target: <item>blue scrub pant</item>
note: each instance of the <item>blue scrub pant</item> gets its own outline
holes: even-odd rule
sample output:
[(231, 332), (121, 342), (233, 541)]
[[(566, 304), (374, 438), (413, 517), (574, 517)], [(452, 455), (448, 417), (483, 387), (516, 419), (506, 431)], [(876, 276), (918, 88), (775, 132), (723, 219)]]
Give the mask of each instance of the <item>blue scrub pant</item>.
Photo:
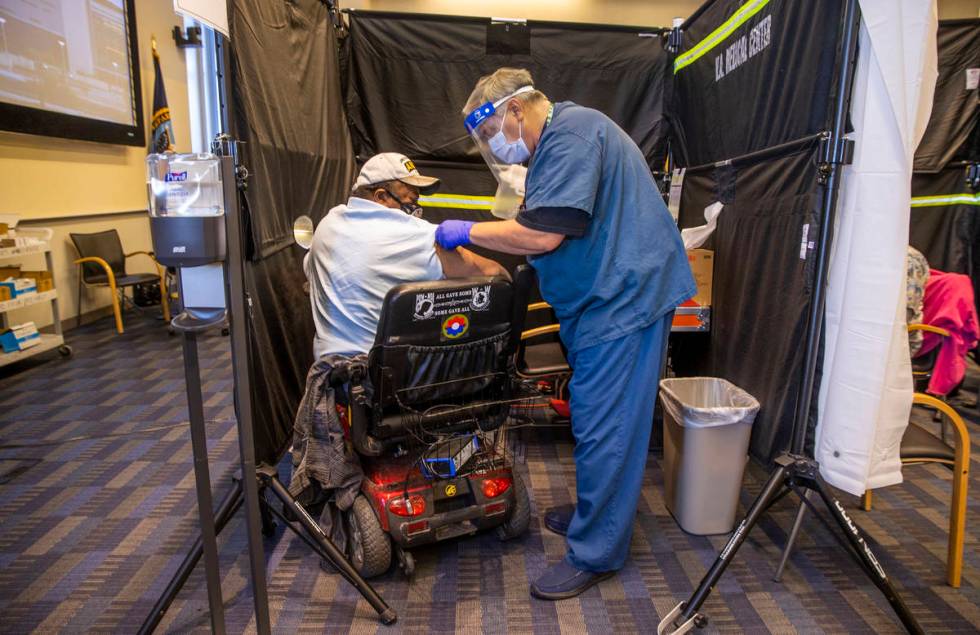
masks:
[(565, 559), (578, 569), (595, 572), (613, 571), (623, 567), (629, 553), (632, 530), (646, 463), (658, 385), (673, 311), (649, 326), (614, 340), (583, 349), (569, 356), (573, 372), (570, 388), (571, 425), (576, 441), (574, 453), (578, 502), (567, 533), (568, 552)]

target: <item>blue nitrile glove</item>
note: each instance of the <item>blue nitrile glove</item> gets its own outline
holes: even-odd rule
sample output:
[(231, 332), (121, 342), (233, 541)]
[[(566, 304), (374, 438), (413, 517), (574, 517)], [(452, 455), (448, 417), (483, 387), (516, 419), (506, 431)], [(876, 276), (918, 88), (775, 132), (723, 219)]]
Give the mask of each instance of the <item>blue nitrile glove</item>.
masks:
[(470, 221), (454, 220), (447, 220), (439, 224), (435, 234), (435, 238), (438, 245), (444, 249), (449, 250), (453, 250), (458, 247), (470, 244), (470, 232), (475, 222)]

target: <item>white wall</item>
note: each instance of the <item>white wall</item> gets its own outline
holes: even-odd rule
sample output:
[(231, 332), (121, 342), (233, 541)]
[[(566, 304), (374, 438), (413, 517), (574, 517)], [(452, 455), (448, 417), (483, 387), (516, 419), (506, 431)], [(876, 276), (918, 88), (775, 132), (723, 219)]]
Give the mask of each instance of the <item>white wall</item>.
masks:
[(980, 17), (980, 0), (938, 0), (939, 19), (950, 19), (973, 18)]

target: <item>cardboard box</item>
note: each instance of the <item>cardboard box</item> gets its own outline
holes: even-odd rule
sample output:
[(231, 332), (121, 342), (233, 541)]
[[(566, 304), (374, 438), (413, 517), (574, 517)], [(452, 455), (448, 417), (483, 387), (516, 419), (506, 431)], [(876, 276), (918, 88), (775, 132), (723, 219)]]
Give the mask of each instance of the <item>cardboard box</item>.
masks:
[(30, 279), (34, 281), (36, 285), (36, 289), (38, 293), (44, 292), (53, 289), (53, 280), (51, 272), (45, 270), (43, 271), (22, 271), (19, 277)]
[(33, 279), (25, 278), (12, 278), (0, 282), (0, 286), (6, 286), (10, 291), (12, 299), (23, 295), (37, 292), (37, 284)]
[(14, 278), (21, 277), (21, 272), (20, 265), (0, 265), (0, 280), (6, 280), (10, 278)]
[(0, 302), (5, 301), (12, 299), (12, 295), (10, 289), (6, 286), (0, 285)]
[(36, 281), (48, 279), (52, 279), (53, 277), (51, 272), (46, 270), (36, 271), (23, 270), (18, 277), (31, 278)]
[(9, 225), (6, 223), (0, 222), (0, 236), (4, 236), (8, 233), (9, 229)]
[(713, 251), (704, 249), (693, 249), (687, 251), (688, 260), (698, 289), (697, 295), (693, 299), (696, 304), (703, 306), (711, 306), (712, 300), (712, 285), (714, 256)]
[(39, 345), (41, 341), (40, 335), (33, 321), (19, 325), (14, 325), (0, 335), (0, 340), (4, 353), (11, 353), (24, 350), (33, 346)]

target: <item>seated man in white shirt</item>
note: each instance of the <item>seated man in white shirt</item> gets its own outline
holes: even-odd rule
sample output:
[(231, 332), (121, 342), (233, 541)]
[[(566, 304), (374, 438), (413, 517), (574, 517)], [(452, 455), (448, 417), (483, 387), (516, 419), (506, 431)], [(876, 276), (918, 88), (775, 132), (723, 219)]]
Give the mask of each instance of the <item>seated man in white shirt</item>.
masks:
[(304, 266), (310, 285), (310, 295), (316, 331), (314, 353), (317, 358), (330, 354), (351, 355), (368, 352), (373, 344), (383, 301), (388, 291), (397, 284), (471, 276), (496, 275), (510, 276), (500, 264), (461, 248), (448, 252), (435, 245), (435, 225), (419, 217), (422, 211), (417, 202), (421, 193), (432, 194), (440, 185), (438, 179), (421, 175), (409, 158), (397, 153), (381, 153), (368, 160), (361, 169), (348, 202), (331, 209), (317, 227)]

